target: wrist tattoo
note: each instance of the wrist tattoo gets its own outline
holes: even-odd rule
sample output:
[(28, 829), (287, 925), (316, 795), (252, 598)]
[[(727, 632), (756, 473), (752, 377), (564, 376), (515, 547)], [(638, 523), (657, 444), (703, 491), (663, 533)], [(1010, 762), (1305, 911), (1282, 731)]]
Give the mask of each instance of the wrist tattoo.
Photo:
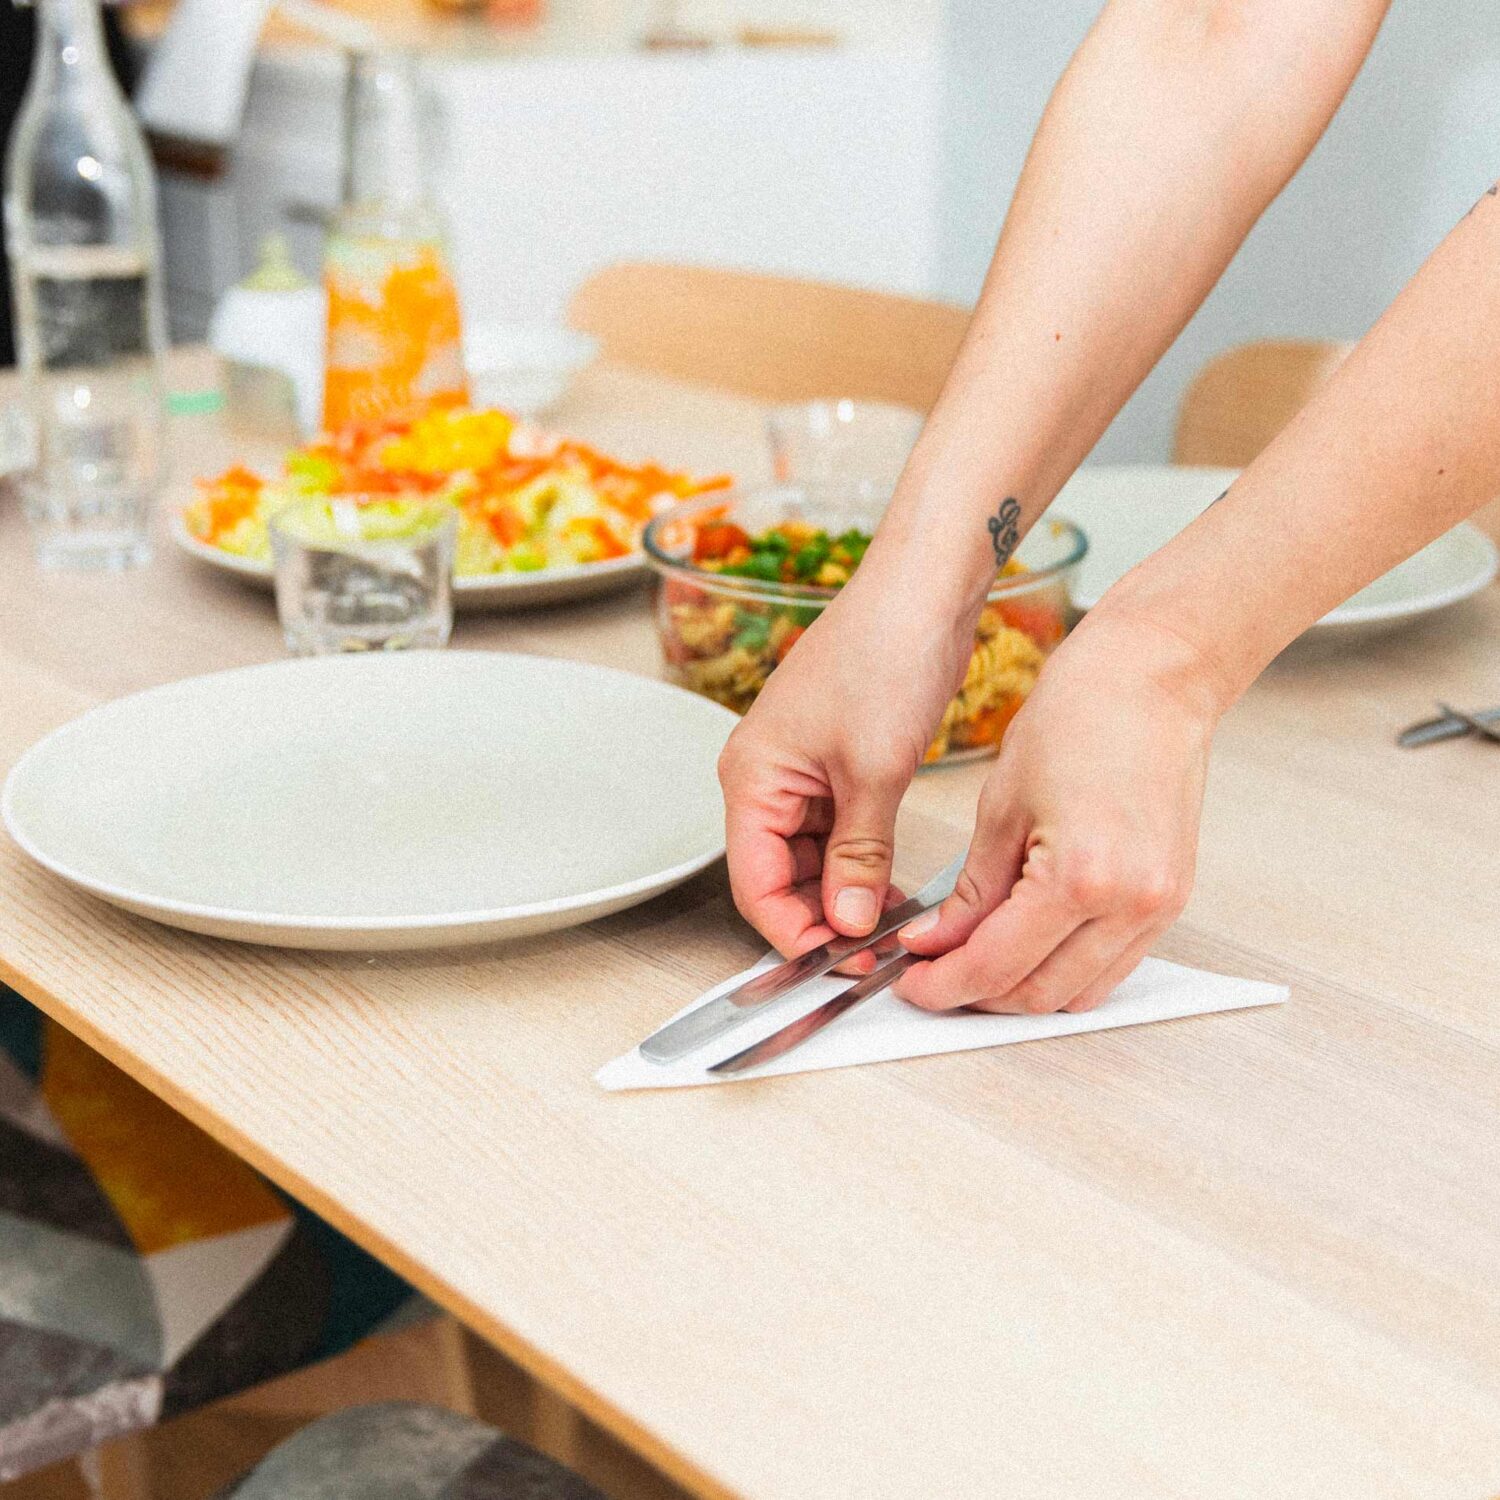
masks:
[(990, 518), (987, 524), (994, 551), (997, 570), (1005, 566), (1016, 549), (1020, 540), (1019, 525), (1021, 514), (1020, 502), (1014, 498), (1007, 498), (1001, 503), (996, 516)]

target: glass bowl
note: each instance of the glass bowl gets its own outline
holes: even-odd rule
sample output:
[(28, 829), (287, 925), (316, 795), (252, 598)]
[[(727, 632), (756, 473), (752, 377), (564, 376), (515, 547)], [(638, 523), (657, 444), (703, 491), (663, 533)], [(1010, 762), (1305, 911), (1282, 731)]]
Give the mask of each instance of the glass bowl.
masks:
[[(643, 547), (662, 582), (656, 599), (656, 620), (667, 678), (741, 713), (746, 712), (775, 668), (838, 590), (834, 588), (722, 574), (693, 560), (698, 529), (711, 522), (729, 522), (753, 537), (771, 526), (798, 520), (836, 536), (852, 528), (872, 533), (884, 508), (856, 490), (787, 485), (746, 492), (699, 497), (658, 516), (646, 529)], [(1026, 538), (1016, 557), (1025, 570), (998, 577), (979, 616), (974, 650), (962, 688), (949, 705), (926, 756), (927, 764), (995, 753), (1009, 723), (1030, 692), (1043, 662), (1074, 624), (1073, 590), (1088, 543), (1081, 529), (1066, 520), (1043, 519)]]

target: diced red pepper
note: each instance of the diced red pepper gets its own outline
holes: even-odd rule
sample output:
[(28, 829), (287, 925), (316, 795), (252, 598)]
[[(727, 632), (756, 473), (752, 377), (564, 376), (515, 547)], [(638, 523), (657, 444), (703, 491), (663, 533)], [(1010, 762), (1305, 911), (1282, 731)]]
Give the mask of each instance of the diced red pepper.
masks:
[(510, 548), (525, 536), (525, 524), (518, 510), (513, 504), (503, 500), (490, 502), (485, 508), (484, 519), (496, 541), (501, 547)]
[(699, 528), (695, 539), (693, 557), (695, 561), (717, 560), (725, 558), (737, 548), (748, 548), (750, 539), (747, 533), (741, 528), (728, 521), (711, 521)]

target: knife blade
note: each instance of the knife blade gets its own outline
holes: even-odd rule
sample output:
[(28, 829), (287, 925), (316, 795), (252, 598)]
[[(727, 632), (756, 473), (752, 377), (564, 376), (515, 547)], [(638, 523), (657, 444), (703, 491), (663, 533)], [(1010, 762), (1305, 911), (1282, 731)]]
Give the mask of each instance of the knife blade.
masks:
[(872, 947), (952, 894), (965, 859), (962, 855), (926, 883), (914, 896), (885, 912), (873, 932), (861, 938), (839, 937), (758, 975), (656, 1030), (639, 1045), (640, 1055), (653, 1063), (664, 1064), (678, 1061), (702, 1047), (719, 1040), (762, 1013), (765, 1007), (787, 996), (806, 983), (823, 976), (853, 956)]
[(919, 958), (904, 950), (895, 957), (849, 988), (755, 1044), (708, 1068), (709, 1074), (732, 1075), (765, 1064), (795, 1049), (851, 1009), (885, 990)]
[[(1441, 717), (1425, 720), (1413, 725), (1401, 732), (1397, 739), (1397, 744), (1403, 748), (1415, 748), (1441, 741), (1465, 736), (1471, 732), (1471, 727), (1462, 716), (1445, 712)], [(1471, 717), (1486, 724), (1500, 726), (1500, 707), (1475, 712)]]
[(1500, 730), (1487, 721), (1486, 717), (1453, 707), (1446, 703), (1439, 701), (1436, 705), (1442, 713), (1464, 724), (1466, 728), (1491, 741), (1500, 742)]

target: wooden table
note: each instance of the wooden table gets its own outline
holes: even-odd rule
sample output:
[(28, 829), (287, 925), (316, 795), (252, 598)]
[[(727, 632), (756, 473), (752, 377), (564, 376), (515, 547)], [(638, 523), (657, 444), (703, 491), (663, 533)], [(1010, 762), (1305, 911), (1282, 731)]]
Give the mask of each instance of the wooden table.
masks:
[[(695, 991), (757, 953), (714, 873), (655, 903), (582, 930), (485, 951), (375, 959), (253, 950), (160, 929), (71, 892), (0, 841), (0, 972), (37, 1003), (330, 1218), (664, 1469), (703, 1495), (772, 1500), (938, 1496), (1052, 1500), (1380, 1500), (1500, 1493), (1500, 881), (1500, 750), (1477, 742), (1399, 753), (1391, 734), (1442, 695), (1467, 704), (1500, 700), (1500, 593), (1385, 639), (1294, 649), (1223, 726), (1208, 800), (1198, 895), (1161, 950), (1166, 956), (1292, 984), (1289, 1006), (999, 1050), (697, 1091), (606, 1096), (590, 1077)], [(0, 512), (0, 765), (91, 702), (169, 678), (280, 655), (269, 602), (170, 553), (137, 577), (41, 579), (31, 568), (14, 505)], [(699, 466), (759, 466), (757, 415), (738, 401), (602, 368), (585, 379), (563, 417), (585, 435)], [(642, 594), (568, 610), (464, 620), (455, 644), (574, 655), (654, 672), (656, 652)], [(907, 860), (922, 864), (959, 845), (982, 770), (926, 774), (909, 797)], [(227, 452), (215, 424), (196, 419), (178, 432), (185, 467), (205, 468)]]

